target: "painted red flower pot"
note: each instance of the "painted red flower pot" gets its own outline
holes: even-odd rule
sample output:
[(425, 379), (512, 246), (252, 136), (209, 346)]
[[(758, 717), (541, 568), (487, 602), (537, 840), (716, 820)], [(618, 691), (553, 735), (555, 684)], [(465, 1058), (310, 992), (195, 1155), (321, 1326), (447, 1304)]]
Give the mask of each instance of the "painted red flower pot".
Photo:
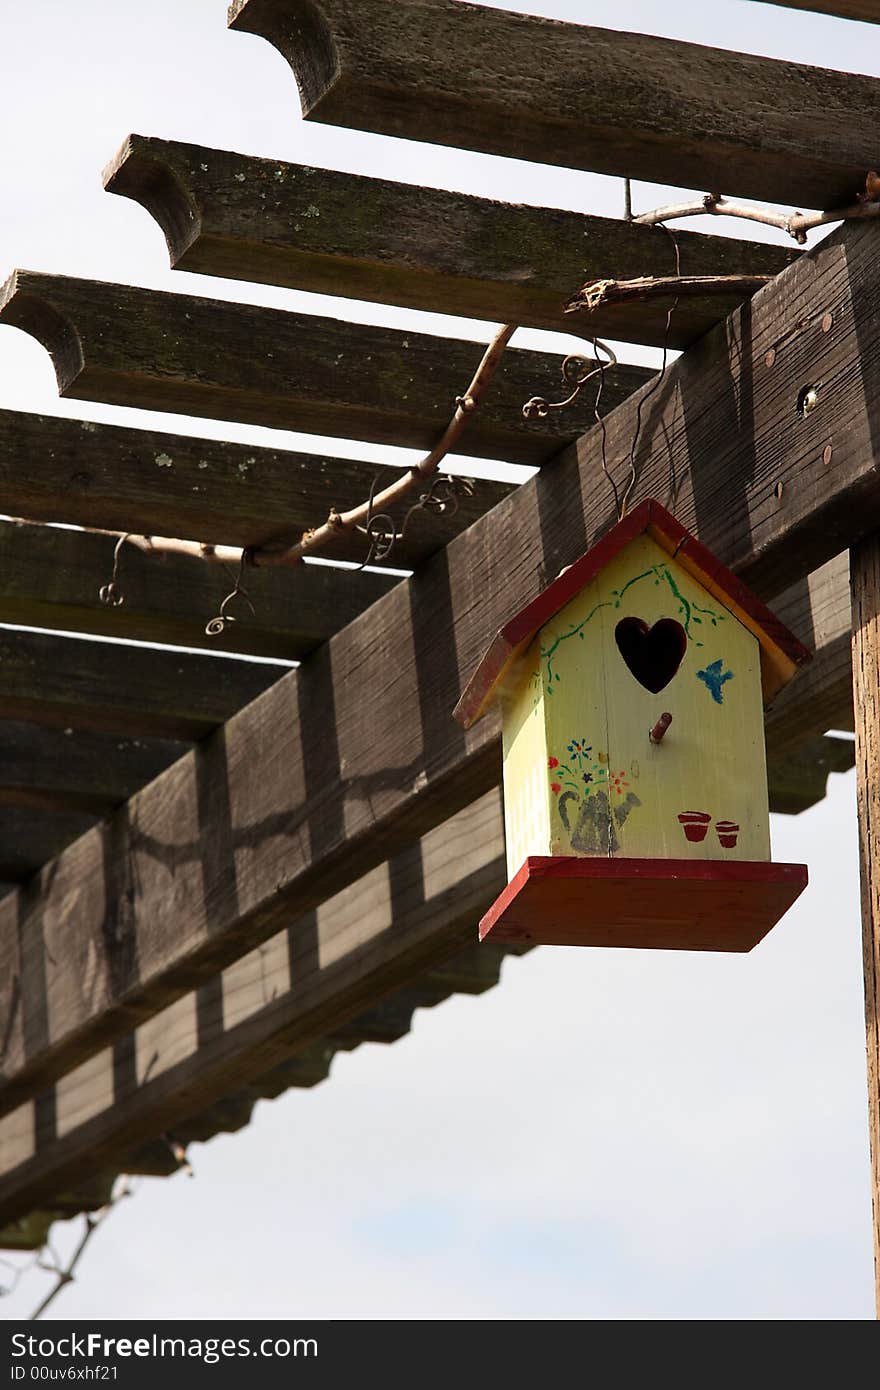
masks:
[(732, 848), (737, 845), (738, 835), (740, 827), (738, 824), (728, 821), (719, 821), (715, 824), (720, 844), (724, 848)]
[(678, 815), (678, 819), (682, 826), (687, 840), (694, 843), (699, 843), (705, 839), (711, 820), (711, 815), (702, 812), (688, 811)]

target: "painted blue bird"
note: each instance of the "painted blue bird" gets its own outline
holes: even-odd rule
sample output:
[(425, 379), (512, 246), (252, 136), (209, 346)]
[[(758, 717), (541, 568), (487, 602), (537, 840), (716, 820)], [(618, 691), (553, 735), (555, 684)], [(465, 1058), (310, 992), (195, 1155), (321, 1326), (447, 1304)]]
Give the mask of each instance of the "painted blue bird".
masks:
[(723, 685), (734, 677), (732, 671), (723, 671), (723, 659), (718, 659), (704, 669), (697, 672), (697, 678), (704, 682), (714, 701), (719, 704), (723, 704)]

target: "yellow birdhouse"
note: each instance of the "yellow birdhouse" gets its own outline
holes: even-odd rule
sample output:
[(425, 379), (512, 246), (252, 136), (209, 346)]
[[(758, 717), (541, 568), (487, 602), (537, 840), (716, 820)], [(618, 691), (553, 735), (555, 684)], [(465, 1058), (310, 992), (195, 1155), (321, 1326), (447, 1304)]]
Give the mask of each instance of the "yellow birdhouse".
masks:
[(810, 655), (754, 595), (656, 501), (640, 504), (498, 633), (463, 694), (454, 714), (467, 728), (500, 700), (503, 726), (504, 795), (509, 885), (480, 924), (480, 938), (548, 943), (742, 951), (751, 949), (776, 923), (807, 884), (805, 866), (771, 864), (763, 710)]

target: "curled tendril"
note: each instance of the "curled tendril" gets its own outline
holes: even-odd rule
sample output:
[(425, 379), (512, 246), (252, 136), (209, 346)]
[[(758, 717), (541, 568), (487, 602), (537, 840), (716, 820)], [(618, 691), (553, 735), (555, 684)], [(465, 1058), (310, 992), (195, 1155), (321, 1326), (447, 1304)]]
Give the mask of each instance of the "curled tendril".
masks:
[(365, 564), (386, 558), (391, 553), (398, 539), (396, 524), (389, 514), (378, 514), (371, 517), (363, 529), (369, 543), (369, 554)]
[(219, 613), (206, 624), (205, 631), (207, 636), (214, 637), (222, 635), (229, 625), (237, 621), (236, 616), (226, 611), (235, 599), (243, 599), (253, 617), (256, 617), (256, 611), (250, 598), (243, 586), (243, 577), (245, 569), (252, 557), (247, 547), (242, 550), (238, 574), (233, 590), (226, 596), (220, 606)]
[(573, 387), (584, 385), (590, 378), (596, 374), (596, 364), (593, 360), (576, 355), (569, 355), (563, 361), (561, 371), (563, 380)]
[[(526, 420), (542, 420), (547, 418), (551, 412), (565, 409), (573, 405), (584, 386), (595, 377), (603, 376), (605, 372), (617, 365), (616, 355), (610, 347), (600, 340), (595, 339), (594, 344), (597, 355), (595, 360), (575, 354), (567, 356), (562, 363), (561, 371), (563, 382), (572, 389), (567, 397), (560, 401), (552, 402), (543, 397), (535, 396), (523, 405), (523, 415)], [(606, 354), (608, 360), (604, 362), (599, 359), (599, 351)]]
[(396, 547), (405, 537), (411, 519), (418, 511), (427, 511), (446, 516), (454, 516), (459, 509), (461, 497), (473, 496), (475, 491), (475, 480), (439, 473), (411, 508), (406, 513), (400, 527), (389, 514), (371, 515), (372, 500), (378, 481), (374, 480), (370, 495), (370, 507), (365, 525), (356, 529), (368, 539), (369, 545), (367, 557), (359, 568), (363, 569), (377, 561), (387, 559)]
[(462, 497), (473, 497), (475, 493), (475, 480), (467, 478), (441, 474), (434, 479), (426, 492), (421, 495), (418, 502), (410, 511), (409, 515), (420, 509), (447, 515), (456, 515)]
[(99, 596), (100, 600), (104, 605), (112, 607), (121, 607), (125, 601), (125, 597), (118, 589), (116, 584), (111, 581), (99, 589)]
[(121, 550), (131, 533), (126, 533), (118, 538), (114, 548), (111, 580), (99, 589), (99, 600), (106, 606), (117, 608), (124, 604), (125, 598), (118, 585), (119, 570)]

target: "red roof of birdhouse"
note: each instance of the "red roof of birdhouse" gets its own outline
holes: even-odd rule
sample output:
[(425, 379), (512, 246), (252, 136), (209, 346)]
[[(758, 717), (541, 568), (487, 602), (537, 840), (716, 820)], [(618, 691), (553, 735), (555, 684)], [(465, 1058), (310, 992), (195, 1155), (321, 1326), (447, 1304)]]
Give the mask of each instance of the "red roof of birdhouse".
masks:
[(500, 629), (466, 687), (453, 714), (467, 728), (476, 722), (499, 696), (508, 671), (538, 632), (627, 546), (640, 535), (647, 534), (745, 626), (760, 643), (762, 690), (766, 705), (812, 655), (745, 584), (724, 566), (656, 500), (648, 499), (640, 503), (585, 554), (564, 570), (550, 585)]

